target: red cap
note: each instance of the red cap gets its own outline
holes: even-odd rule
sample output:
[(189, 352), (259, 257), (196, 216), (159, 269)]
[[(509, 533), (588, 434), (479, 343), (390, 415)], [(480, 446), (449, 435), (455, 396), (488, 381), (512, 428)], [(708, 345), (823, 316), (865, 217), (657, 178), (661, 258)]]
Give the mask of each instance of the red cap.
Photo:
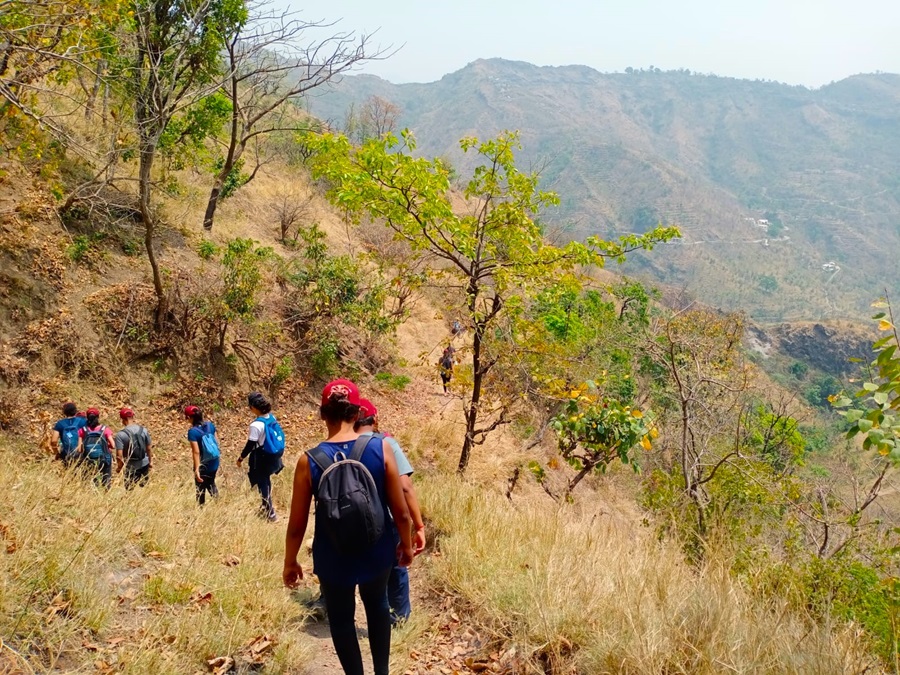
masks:
[(322, 406), (326, 405), (334, 394), (344, 394), (347, 402), (353, 405), (361, 405), (361, 400), (359, 390), (357, 386), (351, 381), (346, 379), (339, 379), (331, 382), (324, 387), (322, 394)]
[(188, 405), (183, 410), (184, 416), (187, 418), (191, 418), (199, 411), (199, 407), (192, 405)]
[(359, 403), (360, 407), (360, 417), (363, 418), (373, 417), (377, 417), (378, 414), (377, 409), (372, 402), (367, 399), (361, 398)]
[(124, 420), (129, 419), (134, 417), (134, 411), (127, 407), (122, 407), (119, 412), (120, 418)]
[(95, 416), (99, 417), (100, 413), (99, 409), (95, 408), (91, 407), (93, 408), (88, 408), (85, 412), (86, 417), (87, 416)]
[(76, 412), (76, 417), (85, 418), (87, 414), (86, 412)]

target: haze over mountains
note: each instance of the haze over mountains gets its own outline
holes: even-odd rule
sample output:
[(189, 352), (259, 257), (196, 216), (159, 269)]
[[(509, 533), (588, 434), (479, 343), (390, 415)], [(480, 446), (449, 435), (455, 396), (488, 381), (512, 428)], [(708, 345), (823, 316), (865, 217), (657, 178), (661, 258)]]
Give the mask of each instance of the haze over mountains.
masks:
[(873, 298), (900, 286), (900, 75), (860, 75), (814, 90), (775, 83), (658, 70), (605, 75), (585, 66), (546, 67), (495, 59), (477, 61), (433, 83), (396, 85), (372, 76), (351, 76), (308, 103), (312, 114), (341, 126), (351, 104), (359, 105), (371, 96), (381, 96), (402, 108), (400, 124), (414, 130), (422, 154), (446, 156), (464, 177), (472, 164), (458, 149), (458, 139), (470, 135), (488, 137), (504, 129), (519, 129), (524, 146), (518, 166), (542, 170), (542, 187), (559, 192), (563, 205), (543, 216), (546, 222), (566, 227), (571, 236), (642, 231), (658, 222), (680, 225), (684, 239), (635, 258), (625, 271), (684, 288), (701, 300), (730, 309), (743, 309), (759, 321), (864, 317)]

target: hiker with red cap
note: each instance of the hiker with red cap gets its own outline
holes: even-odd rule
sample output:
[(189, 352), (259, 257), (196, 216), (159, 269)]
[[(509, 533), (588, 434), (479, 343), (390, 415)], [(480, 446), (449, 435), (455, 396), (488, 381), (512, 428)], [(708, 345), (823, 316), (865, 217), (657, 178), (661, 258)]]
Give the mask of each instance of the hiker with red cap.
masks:
[(274, 523), (278, 518), (273, 504), (271, 476), (281, 472), (284, 466), (282, 459), (285, 447), (285, 439), (283, 431), (275, 416), (271, 412), (272, 405), (261, 392), (254, 392), (248, 395), (248, 406), (255, 419), (250, 425), (247, 442), (237, 462), (237, 466), (241, 467), (244, 459), (249, 457), (248, 476), (251, 486), (257, 488), (261, 497), (261, 505), (258, 512), (260, 516)]
[(135, 412), (130, 408), (124, 407), (118, 412), (124, 427), (114, 435), (117, 465), (117, 472), (122, 472), (124, 467), (124, 485), (126, 490), (131, 490), (136, 485), (145, 486), (149, 479), (149, 475), (152, 465), (152, 440), (148, 429), (134, 422)]
[(205, 420), (202, 410), (198, 406), (190, 405), (184, 408), (183, 412), (185, 417), (190, 423), (190, 428), (187, 434), (187, 438), (192, 450), (193, 473), (196, 489), (196, 496), (199, 506), (205, 504), (207, 494), (213, 498), (219, 497), (216, 482), (216, 477), (220, 464), (220, 450), (215, 426), (211, 421)]
[(86, 409), (86, 425), (79, 430), (79, 455), (88, 473), (93, 475), (95, 484), (101, 485), (108, 490), (111, 486), (112, 464), (112, 454), (111, 450), (114, 446), (113, 431), (108, 427), (99, 423), (100, 410), (94, 407)]
[[(377, 436), (383, 438), (390, 447), (395, 457), (406, 503), (411, 515), (414, 531), (414, 554), (418, 556), (424, 549), (426, 544), (425, 527), (418, 501), (411, 478), (414, 470), (398, 442), (389, 435), (380, 433), (377, 407), (367, 399), (360, 399), (360, 413), (355, 429), (361, 436)], [(407, 568), (396, 563), (391, 570), (387, 586), (388, 600), (391, 612), (391, 623), (395, 626), (409, 618), (411, 614), (409, 576)]]
[[(388, 443), (382, 438), (360, 436), (354, 429), (360, 410), (360, 395), (357, 387), (350, 380), (337, 380), (324, 387), (320, 412), (328, 433), (328, 439), (300, 457), (295, 471), (289, 523), (287, 529), (283, 581), (290, 588), (297, 587), (304, 576), (297, 558), (306, 533), (313, 495), (316, 499), (316, 522), (313, 543), (313, 571), (318, 577), (326, 605), (333, 644), (344, 672), (349, 675), (363, 675), (364, 671), (355, 624), (355, 596), (357, 585), (366, 613), (368, 635), (375, 675), (389, 675), (391, 624), (386, 588), (390, 571), (395, 562), (407, 567), (413, 560), (412, 520), (404, 497), (396, 461)], [(394, 539), (398, 530), (400, 542), (399, 547)]]

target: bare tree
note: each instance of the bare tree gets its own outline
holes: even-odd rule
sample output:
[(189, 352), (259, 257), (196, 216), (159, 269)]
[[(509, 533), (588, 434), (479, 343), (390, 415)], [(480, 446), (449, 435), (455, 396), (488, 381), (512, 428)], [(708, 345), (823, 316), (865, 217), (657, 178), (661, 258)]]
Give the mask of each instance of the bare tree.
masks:
[[(295, 12), (274, 12), (268, 8), (268, 3), (262, 2), (251, 7), (249, 20), (235, 29), (226, 40), (225, 49), (230, 76), (220, 89), (230, 100), (232, 111), (225, 155), (211, 189), (203, 224), (205, 229), (212, 230), (216, 210), (229, 177), (238, 168), (249, 144), (276, 132), (308, 130), (312, 123), (300, 110), (300, 99), (311, 90), (332, 80), (362, 61), (382, 57), (384, 52), (367, 53), (368, 38), (364, 35), (357, 38), (352, 32), (337, 32), (321, 39), (307, 39), (309, 35), (332, 30), (335, 22), (299, 20)], [(256, 167), (243, 181), (248, 182), (255, 176), (259, 166), (258, 161)]]
[[(741, 422), (745, 400), (743, 395), (749, 387), (749, 369), (745, 366), (740, 348), (745, 324), (739, 315), (721, 315), (709, 310), (698, 309), (684, 311), (658, 326), (656, 339), (649, 341), (647, 349), (654, 362), (666, 372), (673, 394), (672, 406), (677, 417), (678, 439), (675, 450), (686, 496), (694, 506), (698, 536), (705, 537), (708, 529), (707, 516), (710, 503), (707, 486), (730, 460), (741, 457)], [(736, 440), (730, 448), (721, 441), (733, 426), (737, 428)]]
[(162, 136), (175, 115), (219, 88), (221, 84), (220, 65), (221, 35), (235, 30), (243, 22), (243, 7), (234, 7), (221, 0), (206, 0), (189, 4), (181, 0), (141, 0), (136, 3), (134, 17), (135, 29), (130, 81), (138, 139), (139, 165), (139, 208), (145, 232), (144, 241), (153, 276), (153, 283), (157, 298), (156, 325), (160, 329), (165, 313), (165, 295), (159, 266), (154, 249), (156, 217), (152, 207), (153, 168)]
[(296, 189), (289, 189), (278, 192), (272, 201), (270, 208), (278, 221), (280, 236), (282, 243), (296, 243), (303, 222), (308, 220), (313, 210), (312, 205), (313, 194), (309, 193), (304, 194)]

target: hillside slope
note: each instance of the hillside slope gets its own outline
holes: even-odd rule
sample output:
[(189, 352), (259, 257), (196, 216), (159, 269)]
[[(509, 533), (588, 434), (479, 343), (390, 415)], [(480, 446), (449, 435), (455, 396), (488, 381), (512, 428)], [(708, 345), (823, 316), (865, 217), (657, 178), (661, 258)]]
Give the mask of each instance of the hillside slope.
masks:
[[(183, 377), (145, 359), (133, 363), (121, 346), (144, 338), (130, 309), (148, 292), (145, 262), (117, 250), (111, 237), (78, 262), (71, 260), (73, 242), (57, 217), (44, 179), (12, 163), (0, 183), (7, 206), (0, 227), (6, 293), (0, 296), (0, 491), (12, 498), (0, 521), (0, 636), (0, 672), (186, 673), (201, 672), (334, 673), (334, 658), (320, 628), (311, 627), (301, 602), (315, 595), (316, 583), (309, 577), (299, 597), (284, 591), (279, 579), (293, 462), (322, 435), (316, 412), (316, 383), (294, 382), (279, 396), (277, 413), (289, 438), (285, 471), (275, 479), (274, 500), (282, 519), (274, 525), (255, 519), (256, 498), (233, 462), (243, 443), (248, 416), (243, 404), (247, 382), (206, 366)], [(625, 468), (585, 482), (577, 505), (553, 504), (534, 481), (523, 481), (511, 500), (503, 495), (509, 471), (526, 457), (513, 427), (496, 434), (475, 455), (464, 483), (453, 475), (461, 437), (459, 398), (440, 396), (429, 351), (447, 335), (445, 320), (425, 293), (393, 343), (395, 371), (411, 378), (402, 392), (381, 383), (368, 372), (355, 372), (414, 462), (433, 548), (414, 565), (416, 619), (397, 635), (393, 666), (418, 675), (453, 672), (573, 673), (622, 672), (860, 672), (872, 659), (852, 628), (823, 626), (779, 600), (759, 599), (715, 561), (701, 567), (688, 565), (676, 541), (660, 541), (652, 529), (639, 526), (641, 515), (633, 499), (635, 476)], [(114, 421), (117, 407), (128, 403), (154, 434), (155, 458), (150, 485), (129, 494), (117, 475), (111, 493), (99, 492), (49, 459), (48, 426), (61, 400), (100, 406), (105, 422)], [(218, 426), (224, 454), (220, 500), (201, 509), (195, 505), (181, 404), (204, 401)], [(276, 164), (224, 207), (214, 237), (220, 244), (237, 233), (277, 247), (266, 205), (285, 184), (303, 184), (302, 174)], [(192, 227), (166, 225), (160, 249), (165, 265), (195, 277), (204, 276)], [(200, 223), (203, 191), (186, 175), (183, 191), (164, 206), (169, 222)], [(318, 198), (314, 214), (335, 250), (358, 250), (360, 242)]]
[(708, 303), (747, 311), (759, 321), (861, 317), (872, 298), (900, 283), (900, 268), (894, 255), (900, 246), (900, 106), (900, 75), (861, 75), (815, 90), (772, 83), (672, 72), (600, 73), (584, 66), (546, 67), (494, 59), (477, 61), (433, 83), (395, 85), (371, 76), (348, 77), (331, 90), (308, 101), (311, 113), (341, 126), (349, 106), (379, 95), (402, 108), (400, 124), (414, 129), (423, 153), (446, 156), (465, 173), (469, 167), (458, 149), (458, 139), (467, 135), (489, 136), (503, 129), (520, 129), (524, 149), (522, 167), (534, 166), (542, 172), (543, 185), (560, 192), (562, 207), (546, 219), (566, 224), (573, 237), (596, 232), (606, 236), (645, 229), (658, 221), (680, 225), (685, 237), (652, 256), (636, 256), (630, 270), (686, 289)]

